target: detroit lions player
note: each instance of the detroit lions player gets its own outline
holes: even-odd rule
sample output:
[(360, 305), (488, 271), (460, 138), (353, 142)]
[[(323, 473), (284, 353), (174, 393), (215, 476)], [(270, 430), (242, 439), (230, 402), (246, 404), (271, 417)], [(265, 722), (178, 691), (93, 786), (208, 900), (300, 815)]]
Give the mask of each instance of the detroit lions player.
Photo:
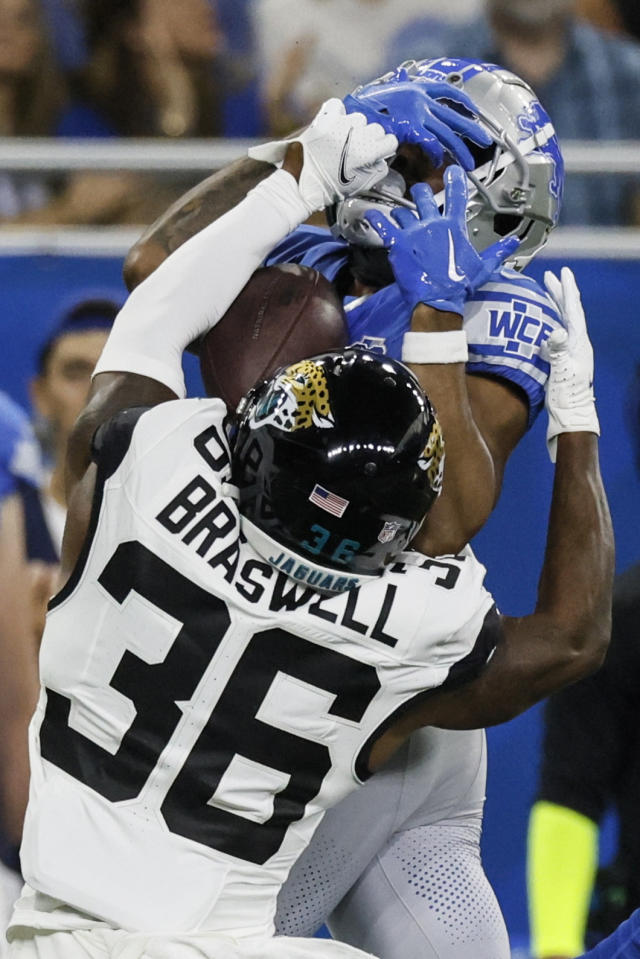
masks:
[[(510, 949), (502, 915), (481, 863), (479, 848), (486, 777), (486, 741), (483, 731), (421, 730), (365, 788), (330, 813), (288, 878), (279, 900), (278, 929), (295, 934), (307, 933), (324, 920), (339, 938), (387, 959), (508, 959)], [(486, 64), (441, 60), (412, 64), (359, 89), (345, 101), (391, 129), (399, 112), (401, 125), (413, 120), (413, 141), (418, 140), (420, 104), (416, 91), (447, 83), (468, 95), (492, 141), (489, 147), (472, 146), (478, 162), (470, 174), (472, 192), (466, 215), (472, 240), (480, 249), (503, 233), (522, 237), (510, 268), (502, 268), (467, 301), (463, 321), (469, 344), (469, 390), (476, 417), (493, 454), (497, 494), (505, 460), (526, 424), (532, 424), (542, 404), (548, 367), (540, 348), (558, 322), (557, 304), (520, 270), (545, 241), (558, 216), (562, 182), (562, 161), (550, 122), (529, 88), (513, 75)], [(420, 176), (441, 187), (442, 168), (426, 161), (412, 145), (406, 147), (385, 181), (363, 196), (344, 200), (331, 213), (333, 239), (312, 227), (304, 227), (282, 243), (272, 256), (318, 266), (339, 284), (346, 268), (355, 275), (359, 296), (346, 302), (351, 336), (396, 354), (407, 323), (406, 309), (397, 283), (375, 292), (374, 276), (386, 267), (380, 257), (380, 239), (366, 218), (372, 207), (385, 217), (405, 191), (400, 170), (410, 185)]]
[[(364, 212), (374, 207), (386, 213), (416, 181), (428, 179), (438, 191), (442, 184), (443, 149), (470, 173), (472, 193), (468, 211), (471, 239), (480, 247), (509, 232), (522, 237), (512, 268), (499, 271), (465, 304), (464, 323), (469, 345), (467, 386), (474, 418), (494, 463), (483, 475), (491, 498), (465, 518), (465, 537), (473, 534), (496, 501), (506, 458), (541, 409), (548, 367), (540, 348), (558, 322), (557, 303), (520, 270), (543, 243), (557, 221), (563, 181), (562, 160), (549, 118), (528, 86), (512, 74), (491, 65), (445, 58), (406, 65), (358, 90), (345, 100), (396, 133), (401, 145), (387, 180), (363, 197), (350, 199), (331, 210), (332, 232), (305, 226), (294, 232), (273, 252), (271, 261), (293, 259), (313, 266), (335, 281), (345, 296), (352, 339), (397, 356), (409, 313)], [(481, 866), (479, 847), (486, 774), (486, 743), (482, 731), (421, 730), (368, 785), (329, 813), (281, 893), (277, 920), (280, 931), (307, 935), (331, 915), (331, 926), (340, 937), (372, 950), (386, 959), (506, 959), (510, 952), (502, 915)], [(171, 250), (237, 199), (272, 168), (246, 159), (206, 181), (148, 231), (126, 261), (128, 282), (137, 282)], [(440, 522), (437, 503), (419, 546), (428, 553), (458, 549), (459, 525), (451, 542), (449, 522)], [(446, 559), (439, 561), (443, 582), (450, 574)]]

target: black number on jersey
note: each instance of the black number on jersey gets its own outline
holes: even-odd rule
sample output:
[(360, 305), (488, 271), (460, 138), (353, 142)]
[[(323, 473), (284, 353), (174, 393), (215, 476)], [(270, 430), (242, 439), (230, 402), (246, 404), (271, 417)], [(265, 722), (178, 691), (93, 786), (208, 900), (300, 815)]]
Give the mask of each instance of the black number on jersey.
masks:
[[(187, 759), (165, 795), (161, 810), (170, 831), (247, 861), (263, 864), (279, 849), (289, 825), (302, 817), (306, 804), (316, 796), (331, 765), (328, 747), (256, 718), (274, 679), (280, 672), (335, 696), (329, 714), (357, 723), (380, 687), (375, 668), (277, 628), (255, 633), (241, 657)], [(138, 542), (121, 543), (99, 578), (99, 584), (121, 605), (132, 591), (177, 621), (177, 633), (163, 661), (150, 664), (129, 650), (123, 654), (107, 686), (134, 703), (136, 716), (122, 737), (118, 750), (112, 753), (69, 726), (71, 700), (65, 696), (47, 689), (47, 706), (40, 734), (42, 756), (113, 802), (134, 799), (140, 794), (184, 714), (178, 703), (189, 702), (231, 623), (226, 603), (195, 585)], [(289, 779), (285, 787), (273, 796), (273, 814), (261, 823), (210, 803), (218, 785), (235, 756), (275, 769)]]

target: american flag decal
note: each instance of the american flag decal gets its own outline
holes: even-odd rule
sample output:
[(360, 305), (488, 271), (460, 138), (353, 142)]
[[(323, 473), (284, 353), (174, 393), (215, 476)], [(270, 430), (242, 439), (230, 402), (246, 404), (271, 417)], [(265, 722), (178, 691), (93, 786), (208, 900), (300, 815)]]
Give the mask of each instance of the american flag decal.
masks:
[(329, 491), (316, 483), (309, 497), (310, 501), (327, 512), (338, 517), (342, 517), (349, 503), (349, 501)]

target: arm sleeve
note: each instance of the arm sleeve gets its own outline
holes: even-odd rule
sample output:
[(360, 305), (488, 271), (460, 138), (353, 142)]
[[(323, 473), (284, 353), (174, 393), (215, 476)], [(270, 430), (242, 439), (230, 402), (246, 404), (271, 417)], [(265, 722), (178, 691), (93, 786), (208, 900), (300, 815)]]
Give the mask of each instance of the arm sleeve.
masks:
[(214, 326), (224, 314), (255, 270), (261, 265), (270, 249), (308, 215), (295, 180), (288, 172), (280, 170), (270, 176), (251, 191), (236, 207), (192, 237), (174, 252), (132, 292), (116, 319), (112, 331), (94, 372), (129, 372), (149, 377), (166, 385), (179, 397), (184, 397), (186, 392), (181, 363), (183, 350)]
[(529, 823), (527, 867), (527, 878), (532, 955), (538, 959), (548, 956), (576, 956), (584, 950), (584, 936), (589, 905), (597, 864), (598, 827), (591, 819), (570, 809), (540, 800), (533, 807)]

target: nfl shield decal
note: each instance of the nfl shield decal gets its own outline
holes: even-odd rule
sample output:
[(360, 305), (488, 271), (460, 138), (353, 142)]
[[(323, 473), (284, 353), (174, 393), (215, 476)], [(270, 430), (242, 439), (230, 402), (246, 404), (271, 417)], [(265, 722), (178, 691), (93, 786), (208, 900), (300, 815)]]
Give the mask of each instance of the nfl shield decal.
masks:
[(380, 543), (387, 543), (393, 540), (396, 534), (400, 528), (402, 524), (391, 521), (385, 521), (385, 522), (377, 538)]

